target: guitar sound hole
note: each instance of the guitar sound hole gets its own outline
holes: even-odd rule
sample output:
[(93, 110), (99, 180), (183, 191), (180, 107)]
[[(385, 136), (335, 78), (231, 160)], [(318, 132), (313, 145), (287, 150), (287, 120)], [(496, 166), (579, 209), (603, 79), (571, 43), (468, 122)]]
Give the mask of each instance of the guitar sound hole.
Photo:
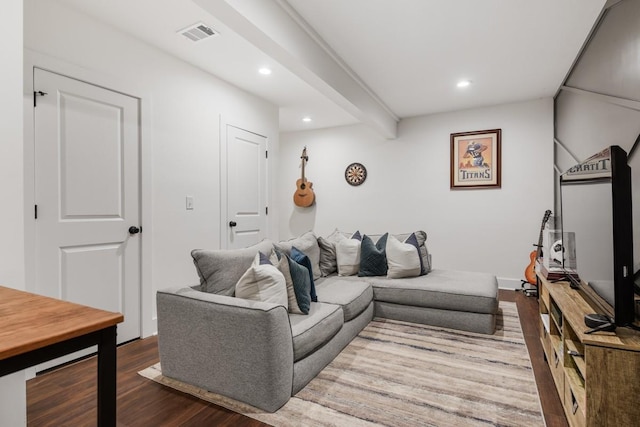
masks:
[(303, 191), (306, 187), (306, 185), (305, 184), (301, 184), (300, 187)]

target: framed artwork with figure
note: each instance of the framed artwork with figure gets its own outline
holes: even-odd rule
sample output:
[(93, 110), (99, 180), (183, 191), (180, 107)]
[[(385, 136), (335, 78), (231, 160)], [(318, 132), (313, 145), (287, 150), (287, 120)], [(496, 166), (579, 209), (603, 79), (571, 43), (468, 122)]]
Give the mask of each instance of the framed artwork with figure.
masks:
[(451, 189), (501, 188), (501, 129), (479, 131), (456, 133), (451, 133), (451, 148), (450, 185)]

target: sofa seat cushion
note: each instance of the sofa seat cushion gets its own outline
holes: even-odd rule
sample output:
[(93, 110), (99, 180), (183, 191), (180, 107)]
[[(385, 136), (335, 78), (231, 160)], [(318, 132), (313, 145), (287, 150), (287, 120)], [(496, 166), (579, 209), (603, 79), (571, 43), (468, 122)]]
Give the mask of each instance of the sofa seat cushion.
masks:
[(369, 305), (373, 298), (373, 290), (370, 284), (363, 280), (358, 281), (347, 279), (337, 276), (331, 276), (318, 282), (317, 288), (318, 300), (321, 302), (333, 304), (341, 306), (344, 314), (344, 323), (353, 319), (363, 312)]
[(301, 360), (329, 341), (336, 335), (343, 325), (343, 315), (341, 307), (337, 305), (322, 303), (311, 303), (311, 307), (308, 315), (294, 314), (289, 315), (293, 339), (294, 361)]
[(404, 305), (477, 313), (496, 314), (498, 307), (498, 284), (495, 276), (487, 273), (468, 272), (434, 269), (428, 275), (410, 278), (392, 279), (384, 277), (370, 277), (366, 279), (373, 285), (374, 300)]

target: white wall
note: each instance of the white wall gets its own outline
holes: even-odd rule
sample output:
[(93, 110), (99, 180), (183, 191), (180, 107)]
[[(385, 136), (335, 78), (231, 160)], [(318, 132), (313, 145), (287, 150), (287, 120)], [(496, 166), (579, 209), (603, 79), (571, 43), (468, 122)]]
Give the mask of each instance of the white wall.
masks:
[[(34, 64), (115, 89), (142, 99), (143, 248), (143, 336), (155, 332), (155, 290), (164, 288), (199, 283), (189, 252), (195, 248), (218, 248), (220, 243), (220, 120), (266, 135), (273, 155), (271, 170), (277, 170), (278, 128), (278, 108), (270, 104), (127, 35), (58, 3), (45, 0), (25, 0), (25, 47)], [(270, 233), (275, 234), (277, 211), (270, 208)], [(185, 210), (186, 195), (194, 196), (195, 210)]]
[[(0, 212), (0, 285), (20, 289), (25, 289), (24, 277), (25, 273), (24, 261), (23, 210), (23, 115), (22, 110), (23, 94), (22, 57), (23, 11), (22, 0), (5, 0), (0, 15), (0, 106), (0, 182), (0, 198), (2, 205)], [(11, 375), (0, 378), (0, 425), (13, 426), (26, 425), (26, 391), (24, 370)]]
[(0, 49), (2, 66), (0, 84), (0, 153), (0, 198), (3, 206), (0, 212), (0, 285), (24, 289), (24, 258), (23, 219), (23, 163), (22, 88), (23, 77), (22, 72), (22, 1), (10, 0), (4, 7), (0, 19)]
[[(553, 208), (553, 101), (549, 98), (527, 102), (406, 119), (400, 122), (398, 139), (392, 140), (383, 139), (361, 125), (285, 134), (281, 134), (280, 219), (280, 238), (287, 238), (311, 229), (320, 235), (326, 235), (336, 228), (373, 234), (387, 231), (395, 233), (424, 229), (428, 235), (428, 246), (432, 254), (435, 268), (491, 272), (499, 277), (501, 287), (519, 287), (534, 244), (538, 239), (541, 221), (545, 210)], [(450, 133), (502, 128), (502, 185), (500, 189), (450, 190)], [(296, 208), (291, 200), (299, 177), (300, 152), (305, 145), (308, 149), (307, 178), (313, 182), (317, 203), (311, 208)], [(358, 187), (351, 187), (344, 181), (344, 171), (347, 165), (356, 161), (365, 164), (369, 175), (365, 183)]]

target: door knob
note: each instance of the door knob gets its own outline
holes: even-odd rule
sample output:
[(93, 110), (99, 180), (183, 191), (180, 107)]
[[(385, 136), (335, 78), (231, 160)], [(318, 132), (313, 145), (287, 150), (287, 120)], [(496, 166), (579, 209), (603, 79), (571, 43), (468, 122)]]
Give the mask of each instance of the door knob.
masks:
[(128, 232), (132, 235), (136, 234), (141, 232), (141, 228), (135, 226), (131, 226), (130, 228), (129, 226)]
[(237, 226), (237, 223), (234, 221), (230, 221), (229, 223), (229, 227), (233, 227)]

